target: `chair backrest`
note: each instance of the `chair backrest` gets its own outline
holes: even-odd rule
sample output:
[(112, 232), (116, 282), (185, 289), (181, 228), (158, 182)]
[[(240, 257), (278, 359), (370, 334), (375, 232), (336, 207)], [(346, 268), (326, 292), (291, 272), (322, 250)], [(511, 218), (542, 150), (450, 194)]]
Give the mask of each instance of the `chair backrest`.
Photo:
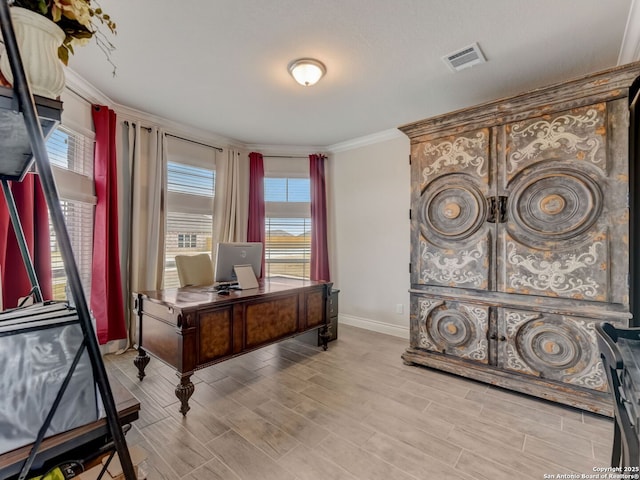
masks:
[(625, 396), (622, 383), (622, 374), (624, 366), (624, 362), (617, 343), (618, 337), (623, 336), (628, 338), (638, 333), (626, 328), (620, 331), (608, 323), (595, 324), (598, 345), (606, 374), (609, 388), (613, 398), (616, 427), (614, 435), (621, 435), (619, 439), (614, 439), (614, 448), (612, 454), (612, 467), (625, 466), (637, 466), (640, 453), (638, 437), (634, 429), (634, 421), (631, 417), (624, 402), (630, 402)]
[(210, 285), (214, 284), (213, 271), (213, 267), (211, 259), (207, 253), (193, 255), (179, 255), (175, 256), (175, 260), (179, 279), (180, 287)]

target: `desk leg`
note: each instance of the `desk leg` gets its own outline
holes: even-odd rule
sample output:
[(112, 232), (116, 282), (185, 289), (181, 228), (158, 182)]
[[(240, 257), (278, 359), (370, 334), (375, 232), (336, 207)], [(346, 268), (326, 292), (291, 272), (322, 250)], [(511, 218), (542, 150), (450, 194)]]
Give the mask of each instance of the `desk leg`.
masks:
[(138, 378), (142, 381), (145, 376), (145, 372), (144, 371), (146, 367), (150, 360), (150, 358), (146, 352), (143, 348), (139, 347), (138, 350), (138, 355), (134, 359), (134, 364), (138, 369)]
[(189, 374), (181, 377), (180, 382), (175, 389), (175, 393), (177, 397), (181, 402), (181, 406), (179, 411), (185, 416), (190, 409), (188, 402), (193, 393), (195, 388), (193, 383), (190, 380), (192, 374)]
[(325, 352), (328, 348), (328, 342), (331, 336), (330, 331), (330, 326), (328, 325), (323, 325), (325, 326), (321, 327), (319, 335), (322, 342), (322, 347)]

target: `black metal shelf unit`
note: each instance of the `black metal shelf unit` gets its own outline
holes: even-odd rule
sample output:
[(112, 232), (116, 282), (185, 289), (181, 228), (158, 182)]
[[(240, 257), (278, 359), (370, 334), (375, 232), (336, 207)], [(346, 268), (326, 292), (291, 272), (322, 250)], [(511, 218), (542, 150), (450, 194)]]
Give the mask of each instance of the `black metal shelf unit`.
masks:
[(0, 178), (14, 228), (36, 301), (43, 301), (39, 286), (28, 251), (8, 181), (21, 181), (35, 163), (65, 267), (65, 271), (77, 314), (78, 322), (82, 330), (82, 340), (68, 373), (36, 438), (29, 456), (25, 462), (18, 478), (22, 480), (27, 477), (56, 410), (69, 383), (81, 355), (86, 351), (90, 359), (93, 376), (101, 397), (106, 415), (107, 425), (121, 463), (126, 480), (136, 479), (123, 431), (119, 423), (116, 406), (93, 328), (91, 318), (73, 253), (45, 144), (45, 138), (60, 122), (62, 106), (61, 102), (38, 97), (37, 106), (28, 84), (10, 16), (9, 0), (0, 0), (0, 28), (14, 79), (13, 89), (0, 88)]

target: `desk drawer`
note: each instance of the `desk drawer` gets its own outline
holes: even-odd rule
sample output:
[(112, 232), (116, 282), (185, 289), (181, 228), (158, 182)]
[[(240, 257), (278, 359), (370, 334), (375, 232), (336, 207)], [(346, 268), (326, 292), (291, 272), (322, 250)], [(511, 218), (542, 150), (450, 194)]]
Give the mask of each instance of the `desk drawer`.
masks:
[(333, 290), (330, 295), (328, 300), (329, 304), (329, 317), (336, 317), (338, 314), (338, 296), (339, 290)]

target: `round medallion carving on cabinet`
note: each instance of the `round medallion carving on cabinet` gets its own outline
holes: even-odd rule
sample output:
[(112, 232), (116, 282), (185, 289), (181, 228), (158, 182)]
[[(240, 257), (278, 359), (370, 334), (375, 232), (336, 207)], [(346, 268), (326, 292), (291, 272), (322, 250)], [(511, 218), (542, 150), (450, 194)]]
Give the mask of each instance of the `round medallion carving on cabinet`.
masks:
[(430, 316), (428, 320), (428, 330), (431, 337), (440, 348), (467, 346), (474, 337), (474, 327), (470, 320), (461, 313), (453, 310), (447, 310), (443, 311), (434, 311)]
[(590, 229), (599, 217), (603, 201), (600, 187), (591, 177), (577, 170), (566, 169), (561, 172), (539, 171), (535, 174), (515, 181), (509, 203), (509, 218), (513, 219), (514, 223), (527, 234), (541, 240), (568, 240)]
[(551, 194), (543, 198), (540, 202), (540, 210), (544, 213), (548, 215), (555, 215), (561, 213), (565, 209), (566, 203), (565, 199), (560, 195), (555, 194)]
[(451, 219), (453, 219), (458, 218), (461, 212), (461, 208), (459, 204), (453, 202), (444, 206), (443, 212), (442, 212), (445, 217)]
[(574, 370), (578, 374), (586, 365), (590, 342), (585, 333), (570, 323), (564, 323), (535, 320), (525, 324), (518, 332), (516, 336), (516, 344), (518, 351), (524, 360), (537, 371), (544, 372)]
[(485, 220), (487, 211), (485, 198), (476, 186), (463, 175), (450, 175), (440, 178), (430, 183), (423, 193), (420, 212), (422, 232), (425, 237), (431, 239), (435, 237), (445, 241), (450, 241), (464, 239), (474, 234), (482, 225)]

